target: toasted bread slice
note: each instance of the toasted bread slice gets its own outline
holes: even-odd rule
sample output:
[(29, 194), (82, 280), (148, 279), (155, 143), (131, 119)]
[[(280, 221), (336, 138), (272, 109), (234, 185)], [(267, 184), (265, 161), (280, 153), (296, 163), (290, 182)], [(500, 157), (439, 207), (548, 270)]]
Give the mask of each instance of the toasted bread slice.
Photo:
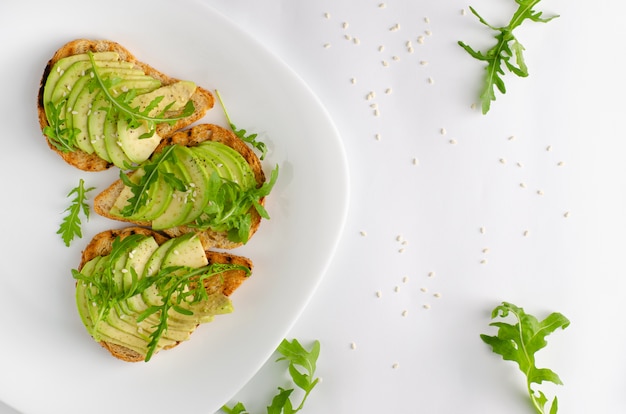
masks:
[[(169, 76), (140, 61), (125, 48), (118, 43), (106, 40), (77, 39), (67, 43), (57, 50), (44, 69), (39, 91), (37, 104), (39, 123), (42, 130), (49, 125), (45, 112), (43, 96), (46, 79), (55, 63), (63, 58), (89, 52), (117, 52), (121, 60), (133, 63), (137, 69), (141, 69), (145, 74), (161, 81), (163, 86), (172, 84), (180, 80)], [(156, 131), (161, 137), (168, 137), (178, 130), (185, 128), (203, 117), (214, 105), (215, 99), (211, 92), (198, 86), (191, 98), (195, 107), (195, 112), (191, 115), (172, 124), (164, 123), (158, 125)], [(49, 147), (56, 152), (68, 163), (82, 170), (89, 171), (102, 171), (113, 165), (94, 154), (89, 154), (79, 149), (71, 152), (62, 152), (52, 145), (46, 137)]]
[[(176, 133), (162, 141), (155, 153), (161, 152), (166, 145), (177, 144), (188, 146), (193, 146), (207, 140), (217, 141), (231, 147), (241, 154), (252, 168), (258, 187), (265, 183), (265, 175), (260, 160), (251, 148), (231, 131), (213, 124), (200, 124)], [(226, 232), (215, 232), (210, 230), (202, 231), (186, 226), (181, 226), (163, 230), (169, 237), (176, 237), (189, 232), (197, 232), (200, 239), (206, 249), (212, 248), (231, 249), (239, 246), (243, 243), (230, 241)], [(125, 186), (121, 180), (118, 180), (94, 198), (94, 209), (97, 214), (111, 219), (131, 222), (137, 225), (149, 227), (151, 222), (135, 222), (121, 219), (108, 213)], [(251, 208), (252, 223), (250, 237), (256, 232), (261, 222), (261, 218), (255, 209)]]
[[(103, 256), (111, 253), (113, 241), (118, 237), (122, 239), (133, 234), (141, 234), (154, 237), (155, 241), (160, 245), (166, 242), (169, 238), (151, 230), (139, 227), (129, 227), (124, 229), (103, 231), (95, 236), (88, 244), (82, 253), (79, 270), (89, 261), (97, 256)], [(204, 286), (208, 294), (219, 293), (229, 296), (247, 279), (247, 274), (241, 270), (231, 270), (224, 273), (221, 277), (210, 278), (204, 279)], [(232, 264), (240, 265), (252, 270), (253, 264), (251, 260), (247, 258), (226, 253), (206, 250), (205, 253), (209, 263)], [(120, 345), (106, 342), (100, 342), (101, 346), (108, 350), (113, 356), (124, 361), (133, 362), (144, 361), (144, 356), (135, 351)], [(163, 349), (170, 349), (176, 346), (181, 342), (177, 342), (173, 345)]]

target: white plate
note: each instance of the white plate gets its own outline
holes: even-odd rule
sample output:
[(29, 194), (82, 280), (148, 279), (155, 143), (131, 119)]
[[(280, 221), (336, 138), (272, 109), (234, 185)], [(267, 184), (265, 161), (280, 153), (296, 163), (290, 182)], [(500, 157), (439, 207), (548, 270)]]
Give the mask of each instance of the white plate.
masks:
[[(0, 285), (0, 399), (25, 413), (50, 413), (170, 412), (213, 413), (239, 390), (264, 363), (298, 317), (317, 286), (332, 257), (347, 213), (348, 185), (346, 160), (338, 134), (324, 109), (299, 78), (258, 43), (202, 3), (190, 1), (124, 1), (90, 2), (67, 0), (51, 2), (7, 1), (0, 6), (0, 38), (4, 39), (0, 77), (3, 81), (0, 113), (3, 137), (0, 164), (3, 181), (1, 212), (3, 218)], [(88, 337), (75, 310), (70, 269), (77, 266), (81, 249), (96, 232), (123, 225), (94, 216), (83, 227), (85, 236), (67, 249), (56, 232), (68, 201), (66, 194), (83, 177), (88, 185), (102, 189), (118, 172), (84, 173), (69, 166), (47, 148), (37, 125), (35, 106), (41, 72), (53, 52), (65, 42), (78, 37), (111, 39), (122, 43), (140, 59), (175, 77), (190, 79), (209, 89), (219, 89), (237, 126), (260, 133), (271, 149), (264, 166), (280, 165), (280, 178), (267, 204), (271, 217), (246, 247), (234, 251), (251, 257), (255, 263), (255, 274), (232, 296), (236, 311), (196, 330), (191, 340), (170, 351), (160, 353), (149, 363), (124, 363), (113, 358)], [(217, 106), (205, 120), (224, 124), (222, 111)]]

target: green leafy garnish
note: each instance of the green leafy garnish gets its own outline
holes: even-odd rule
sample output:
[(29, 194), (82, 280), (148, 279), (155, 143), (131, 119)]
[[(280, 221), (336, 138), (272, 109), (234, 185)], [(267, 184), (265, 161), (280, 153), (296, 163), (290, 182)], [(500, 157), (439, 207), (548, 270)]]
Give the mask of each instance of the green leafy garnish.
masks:
[(458, 42), (471, 56), (479, 60), (487, 62), (485, 78), (480, 96), (483, 114), (488, 113), (492, 101), (496, 100), (494, 86), (503, 94), (507, 93), (503, 78), (505, 66), (512, 73), (520, 77), (528, 77), (528, 69), (525, 63), (523, 53), (525, 49), (512, 32), (526, 20), (545, 23), (559, 16), (554, 16), (547, 18), (542, 18), (542, 12), (537, 12), (532, 9), (541, 0), (515, 0), (519, 6), (507, 26), (495, 27), (485, 21), (474, 8), (470, 7), (471, 12), (477, 17), (482, 24), (497, 32), (495, 36), (497, 43), (485, 53), (477, 51), (461, 41)]
[[(523, 309), (504, 301), (492, 311), (492, 319), (497, 317), (504, 318), (511, 314), (517, 319), (517, 323), (513, 325), (505, 322), (494, 322), (489, 325), (498, 327), (497, 336), (480, 335), (481, 339), (492, 347), (493, 352), (501, 355), (503, 359), (517, 362), (519, 368), (526, 376), (527, 389), (534, 409), (539, 414), (548, 413), (546, 406), (548, 399), (542, 391), (533, 389), (532, 384), (540, 384), (545, 381), (559, 385), (563, 384), (557, 374), (548, 368), (537, 368), (535, 364), (535, 353), (547, 345), (545, 337), (559, 328), (565, 329), (571, 323), (566, 317), (559, 313), (553, 313), (540, 322), (533, 316), (525, 313)], [(558, 409), (558, 400), (556, 395), (551, 403), (549, 414), (556, 414)]]
[[(86, 290), (87, 298), (90, 302), (98, 305), (98, 317), (92, 319), (93, 326), (106, 319), (110, 312), (119, 308), (124, 301), (151, 288), (155, 288), (163, 302), (159, 305), (150, 306), (136, 318), (139, 323), (154, 314), (158, 314), (158, 323), (150, 334), (150, 341), (147, 347), (148, 351), (144, 360), (149, 361), (157, 349), (159, 341), (168, 328), (168, 316), (170, 309), (185, 315), (193, 315), (192, 306), (209, 299), (203, 281), (209, 278), (218, 276), (230, 270), (242, 270), (249, 276), (250, 270), (242, 265), (213, 263), (201, 268), (193, 268), (182, 266), (172, 266), (160, 269), (156, 275), (140, 278), (132, 267), (129, 270), (131, 274), (131, 283), (117, 283), (114, 276), (114, 266), (120, 255), (132, 250), (146, 235), (134, 234), (121, 239), (117, 237), (113, 242), (110, 254), (100, 260), (106, 260), (102, 264), (98, 261), (98, 267), (102, 270), (88, 276), (75, 269), (72, 269), (73, 278), (88, 284), (91, 288)], [(193, 237), (192, 233), (182, 237)]]
[(87, 52), (91, 63), (94, 83), (89, 87), (92, 88), (96, 85), (101, 89), (104, 97), (112, 106), (103, 109), (107, 110), (107, 116), (114, 117), (119, 117), (127, 122), (130, 128), (136, 128), (145, 123), (149, 130), (138, 138), (148, 138), (152, 136), (156, 130), (156, 126), (161, 123), (167, 123), (172, 125), (177, 121), (192, 115), (196, 111), (192, 99), (187, 102), (181, 114), (173, 117), (165, 117), (165, 113), (171, 108), (173, 102), (167, 105), (160, 113), (155, 116), (149, 115), (165, 97), (161, 96), (154, 98), (142, 111), (139, 106), (135, 107), (130, 106), (132, 102), (137, 95), (137, 91), (134, 88), (123, 92), (116, 97), (109, 91), (116, 84), (123, 80), (117, 77), (104, 79), (99, 75), (95, 59), (92, 52)]
[(76, 138), (80, 130), (76, 128), (67, 128), (66, 118), (61, 119), (62, 113), (67, 101), (62, 99), (56, 106), (52, 102), (48, 102), (46, 106), (48, 117), (49, 125), (43, 128), (43, 133), (48, 137), (48, 141), (58, 150), (62, 152), (70, 152), (75, 150), (76, 146)]
[(164, 162), (169, 159), (173, 162), (176, 162), (174, 151), (174, 145), (166, 147), (162, 152), (155, 155), (149, 160), (141, 164), (144, 173), (136, 184), (131, 178), (121, 170), (119, 174), (120, 178), (124, 184), (130, 188), (133, 195), (121, 211), (121, 214), (126, 217), (131, 217), (143, 206), (148, 202), (149, 196), (148, 189), (157, 183), (161, 177), (174, 188), (182, 191), (186, 191), (186, 185), (172, 173), (168, 172), (164, 167)]
[(230, 127), (238, 138), (247, 143), (261, 152), (260, 160), (264, 160), (267, 152), (267, 147), (265, 143), (261, 141), (257, 141), (258, 135), (257, 133), (248, 134), (245, 129), (238, 129), (232, 121), (221, 97), (220, 93), (216, 90), (216, 95), (218, 99), (223, 110)]
[[(296, 413), (302, 409), (308, 396), (321, 379), (315, 378), (316, 364), (320, 351), (320, 342), (315, 340), (309, 352), (294, 338), (291, 342), (286, 339), (284, 339), (277, 348), (277, 352), (282, 355), (276, 362), (285, 360), (289, 363), (288, 370), (294, 385), (305, 393), (296, 408), (290, 398), (295, 388), (286, 389), (278, 386), (278, 392), (273, 398), (270, 405), (267, 408), (267, 414), (292, 414)], [(243, 403), (239, 402), (231, 407), (225, 405), (220, 409), (228, 414), (244, 414), (248, 413)]]
[(90, 213), (89, 205), (86, 202), (88, 192), (93, 190), (95, 187), (85, 188), (84, 185), (84, 180), (80, 179), (78, 186), (72, 189), (67, 195), (67, 197), (74, 195), (76, 196), (72, 201), (70, 206), (63, 212), (69, 212), (64, 218), (57, 233), (61, 235), (65, 245), (69, 247), (74, 237), (82, 238), (81, 223), (80, 215), (83, 214), (88, 221)]
[(201, 215), (189, 226), (201, 229), (210, 228), (215, 231), (228, 231), (228, 239), (234, 242), (246, 243), (249, 237), (252, 220), (249, 208), (254, 207), (261, 217), (265, 219), (270, 218), (268, 213), (261, 203), (263, 198), (269, 195), (278, 177), (278, 165), (271, 172), (270, 179), (258, 188), (253, 187), (245, 191), (239, 184), (221, 177), (215, 171), (210, 176), (208, 189), (210, 202), (205, 207)]

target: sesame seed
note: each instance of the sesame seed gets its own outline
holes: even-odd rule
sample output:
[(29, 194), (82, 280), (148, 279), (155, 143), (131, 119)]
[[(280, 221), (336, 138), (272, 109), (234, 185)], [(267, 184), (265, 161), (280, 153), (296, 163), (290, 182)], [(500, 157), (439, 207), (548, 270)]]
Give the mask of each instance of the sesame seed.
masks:
[(464, 16), (466, 15), (466, 10), (465, 9), (461, 9), (461, 15)]
[(397, 235), (396, 240), (396, 241), (400, 242), (405, 239), (403, 237), (400, 233), (400, 235)]
[(173, 250), (175, 251), (173, 252), (175, 255), (179, 255), (181, 253), (177, 250)]
[(428, 277), (431, 278), (435, 276), (435, 272), (433, 271), (432, 271), (428, 273)]
[(408, 315), (408, 311), (407, 310), (403, 310), (402, 312), (402, 316), (405, 317)]
[(541, 196), (545, 195), (543, 194), (545, 193), (541, 190), (537, 190), (537, 194)]
[(125, 274), (128, 273), (128, 269), (124, 268), (125, 269), (121, 269), (121, 273)]
[(441, 293), (434, 293), (433, 297), (434, 296), (436, 298), (441, 298), (442, 294), (441, 296)]
[(374, 116), (378, 117), (380, 114), (379, 110), (377, 109), (375, 110), (374, 111)]
[(349, 34), (345, 34), (347, 35), (344, 35), (344, 38), (347, 40), (352, 40), (352, 38)]
[(562, 161), (561, 161), (557, 163), (557, 167), (558, 166), (560, 167), (565, 165), (566, 164)]
[(417, 41), (419, 44), (423, 44), (425, 39), (424, 38), (423, 36), (419, 36), (417, 37)]
[(386, 4), (385, 3), (381, 3), (377, 6), (380, 8), (386, 8)]
[(380, 52), (384, 51), (385, 48), (384, 45), (380, 45), (378, 48), (379, 53)]
[(429, 22), (430, 24), (430, 19), (428, 17), (424, 17), (424, 22), (428, 24)]
[(484, 227), (480, 227), (480, 229), (479, 229), (481, 234), (485, 234), (486, 232), (486, 228)]
[(387, 88), (385, 91), (386, 94), (391, 94), (392, 92), (392, 88)]
[(357, 80), (356, 82), (356, 78), (351, 78), (350, 81), (352, 84), (356, 84)]
[(486, 254), (490, 252), (490, 249), (488, 248), (483, 248), (482, 251), (485, 255)]
[(457, 144), (457, 140), (456, 139), (452, 139), (448, 142), (453, 145)]
[(549, 144), (546, 148), (546, 151), (550, 152), (552, 150), (552, 146), (550, 145)]
[(420, 288), (421, 291), (425, 293), (429, 291), (428, 290), (426, 287), (421, 287), (423, 288)]
[(431, 77), (428, 78), (428, 83), (430, 84), (434, 84), (434, 79)]
[(399, 30), (400, 28), (400, 27), (399, 23), (396, 23), (396, 24), (389, 29), (389, 30), (394, 32)]
[(349, 26), (348, 22), (343, 22), (342, 25), (343, 29), (347, 29)]
[(418, 164), (419, 166), (419, 160), (417, 158), (413, 158), (412, 160), (412, 164), (417, 166)]
[(516, 165), (521, 168), (523, 168), (523, 164), (521, 162), (517, 162)]
[(424, 66), (428, 65), (428, 61), (426, 61), (422, 60), (421, 62), (420, 60), (420, 65)]
[(355, 36), (352, 40), (355, 45), (359, 45), (360, 43), (360, 39), (356, 37)]
[(360, 230), (360, 235), (364, 237), (368, 236), (367, 235), (367, 232), (363, 230), (361, 232)]
[(350, 347), (353, 351), (354, 350), (358, 347), (357, 346), (355, 342), (351, 342)]
[(482, 259), (480, 262), (480, 264), (484, 264), (483, 265), (487, 263), (487, 259)]
[(398, 61), (401, 59), (397, 56), (392, 56), (392, 60), (397, 61)]
[(432, 34), (433, 33), (429, 30), (425, 30), (425, 32), (424, 32), (427, 36), (431, 36)]
[(501, 164), (506, 164), (506, 160), (504, 158), (500, 158), (499, 161)]
[(570, 212), (566, 212), (563, 214), (564, 218), (568, 218), (570, 216)]
[(380, 290), (376, 292), (376, 296), (377, 298), (381, 298), (382, 297), (382, 293)]
[(428, 304), (424, 304), (423, 307), (425, 309), (429, 309), (432, 307)]
[(527, 186), (523, 181), (521, 184), (520, 182), (520, 187), (523, 188), (527, 188)]
[(411, 46), (410, 45), (407, 49), (407, 50), (409, 53), (413, 53), (414, 51), (413, 47)]
[(400, 290), (399, 286), (397, 286), (394, 288), (394, 292), (398, 293)]
[(332, 16), (329, 15), (331, 14), (327, 12), (325, 14), (324, 12), (324, 16), (327, 20), (328, 19)]
[(331, 44), (330, 43), (326, 43), (322, 46), (325, 48), (330, 48), (331, 46)]
[(524, 238), (525, 237), (528, 237), (530, 233), (529, 230), (525, 230), (523, 233)]
[(514, 140), (517, 138), (515, 136), (511, 136), (507, 139), (510, 141)]
[(401, 248), (397, 251), (400, 253), (404, 253), (405, 252), (405, 248)]
[(378, 141), (382, 140), (381, 139), (381, 135), (377, 133), (375, 136), (375, 139)]
[(388, 67), (389, 65), (389, 64), (386, 60), (382, 60), (381, 62), (384, 67)]
[(399, 368), (399, 364), (397, 362), (393, 364), (392, 367), (393, 369), (397, 369)]

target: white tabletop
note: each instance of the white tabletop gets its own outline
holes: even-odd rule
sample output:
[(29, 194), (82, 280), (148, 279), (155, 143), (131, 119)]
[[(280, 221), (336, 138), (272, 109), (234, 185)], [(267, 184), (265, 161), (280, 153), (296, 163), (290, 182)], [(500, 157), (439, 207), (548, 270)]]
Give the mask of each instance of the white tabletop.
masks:
[[(483, 49), (491, 45), (491, 32), (468, 11), (473, 6), (495, 25), (505, 24), (516, 6), (514, 1), (321, 0), (313, 2), (278, 0), (205, 0), (283, 60), (307, 83), (329, 112), (340, 133), (348, 160), (351, 186), (349, 214), (337, 252), (319, 288), (288, 335), (308, 346), (316, 338), (322, 343), (317, 373), (323, 380), (309, 398), (302, 413), (531, 413), (523, 376), (513, 362), (503, 361), (480, 340), (480, 333), (495, 334), (489, 326), (491, 309), (506, 300), (541, 318), (558, 311), (570, 318), (571, 326), (548, 337), (548, 346), (538, 353), (537, 365), (555, 370), (565, 384), (546, 388), (548, 396), (558, 395), (561, 413), (625, 413), (626, 335), (622, 315), (626, 269), (623, 252), (626, 229), (626, 177), (623, 92), (626, 86), (622, 61), (626, 6), (621, 2), (598, 0), (592, 4), (560, 0), (544, 0), (535, 7), (547, 16), (559, 13), (560, 17), (546, 24), (527, 22), (518, 30), (531, 76), (523, 79), (506, 74), (507, 94), (499, 95), (486, 116), (476, 106), (484, 66), (458, 47), (458, 39)], [(231, 401), (244, 401), (252, 413), (262, 413), (278, 385), (284, 386), (284, 369), (271, 359)], [(14, 414), (14, 410), (0, 404), (0, 414)]]

